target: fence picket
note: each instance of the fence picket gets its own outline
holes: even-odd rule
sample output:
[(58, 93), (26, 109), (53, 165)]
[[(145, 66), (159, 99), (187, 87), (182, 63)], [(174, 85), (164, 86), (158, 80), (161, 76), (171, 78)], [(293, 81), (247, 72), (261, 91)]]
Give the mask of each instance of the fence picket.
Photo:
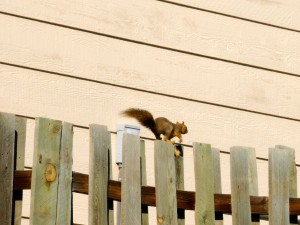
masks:
[[(184, 150), (182, 145), (175, 145), (176, 151), (180, 152), (180, 155), (175, 156), (175, 168), (176, 174), (175, 172), (176, 178), (176, 189), (179, 190), (184, 190), (184, 157), (183, 159), (184, 154)], [(184, 225), (185, 223), (185, 210), (183, 209), (177, 209), (178, 221), (178, 225)]]
[(196, 191), (195, 196), (195, 225), (214, 225), (215, 221), (214, 205), (213, 172), (213, 161), (211, 147), (209, 144), (203, 144), (194, 142), (193, 145), (194, 160), (195, 180), (195, 187)]
[(72, 183), (72, 164), (73, 158), (72, 154), (73, 144), (73, 125), (69, 123), (63, 122), (62, 127), (61, 149), (60, 150), (60, 159), (59, 178), (58, 195), (57, 218), (56, 225), (63, 225), (71, 223), (71, 205), (72, 187), (71, 189)]
[[(278, 145), (276, 145), (275, 148), (282, 149), (286, 151), (288, 151), (289, 157), (289, 172), (290, 176), (289, 185), (289, 197), (296, 198), (297, 196), (297, 171), (295, 161), (295, 150), (286, 146)], [(298, 224), (298, 220), (297, 216), (290, 216), (290, 224)]]
[(122, 176), (121, 199), (122, 199), (121, 206), (121, 211), (122, 225), (141, 225), (141, 178), (140, 155), (140, 141), (139, 137), (128, 133), (124, 133), (123, 138), (123, 147), (122, 160), (123, 164), (122, 171)]
[[(246, 151), (248, 160), (248, 172), (249, 190), (249, 195), (252, 196), (257, 196), (259, 195), (258, 188), (258, 181), (257, 168), (256, 157), (256, 153), (254, 148), (244, 148), (244, 151)], [(252, 220), (252, 225), (259, 225), (260, 223), (260, 219), (259, 215), (255, 214), (252, 214), (251, 218)]]
[[(145, 147), (145, 142), (146, 141), (142, 140), (140, 142), (140, 147), (141, 165), (141, 174), (142, 186), (146, 186), (147, 185), (146, 168), (146, 164)], [(147, 205), (142, 205), (142, 225), (147, 225), (149, 224), (148, 207)]]
[(248, 170), (249, 166), (249, 156), (247, 152), (244, 147), (232, 147), (230, 150), (230, 163), (231, 185), (231, 190), (232, 198), (231, 196), (232, 208), (232, 221), (233, 225), (251, 225), (251, 218), (250, 197), (249, 199), (250, 194)]
[(59, 156), (61, 141), (61, 131), (62, 125), (61, 121), (52, 120), (44, 118), (36, 118), (35, 134), (34, 153), (31, 186), (31, 200), (30, 223), (32, 225), (50, 225), (55, 224), (56, 219), (58, 188), (58, 179), (60, 162), (59, 161)]
[[(107, 133), (108, 137), (108, 143), (111, 143), (108, 146), (108, 152), (109, 162), (109, 166), (108, 173), (109, 179), (113, 179), (113, 174), (112, 157), (111, 140), (111, 136), (109, 132)], [(114, 225), (114, 201), (112, 199), (108, 199), (108, 224), (110, 225)]]
[(0, 224), (11, 224), (12, 218), (12, 207), (13, 185), (14, 163), (15, 136), (15, 116), (11, 114), (4, 113), (0, 113), (0, 191), (1, 206), (0, 209)]
[[(220, 156), (220, 150), (215, 148), (212, 148), (212, 155), (213, 171), (213, 175), (214, 193), (216, 194), (220, 194), (222, 193), (221, 176)], [(223, 214), (219, 212), (215, 212), (215, 225), (223, 225)]]
[[(26, 125), (27, 119), (22, 117), (16, 117), (16, 125), (17, 145), (15, 156), (16, 160), (15, 161), (15, 169), (18, 170), (24, 170), (25, 157), (25, 151), (26, 131)], [(14, 225), (21, 225), (22, 211), (22, 204), (23, 192), (24, 191), (20, 190), (18, 191), (14, 191), (14, 202), (15, 206), (14, 213)]]
[(154, 152), (155, 168), (156, 200), (157, 222), (158, 225), (178, 225), (177, 218), (176, 186), (175, 166), (174, 157), (174, 147), (171, 143), (157, 140), (153, 143), (155, 143)]
[(90, 124), (90, 147), (89, 170), (89, 199), (88, 197), (89, 205), (88, 204), (89, 211), (88, 220), (90, 225), (108, 225), (108, 214), (107, 195), (109, 175), (109, 160), (110, 138), (110, 134), (107, 130), (107, 127), (105, 126), (94, 124)]
[(274, 149), (269, 149), (269, 217), (270, 225), (288, 225), (289, 223), (289, 176), (289, 152), (283, 149), (276, 148)]

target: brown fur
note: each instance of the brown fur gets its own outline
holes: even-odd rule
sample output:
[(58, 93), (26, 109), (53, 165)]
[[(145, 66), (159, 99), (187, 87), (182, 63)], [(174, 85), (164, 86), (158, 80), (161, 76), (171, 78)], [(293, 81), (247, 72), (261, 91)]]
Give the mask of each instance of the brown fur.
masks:
[(170, 141), (175, 142), (171, 140), (171, 139), (178, 136), (180, 144), (183, 140), (182, 139), (182, 134), (184, 134), (188, 133), (187, 126), (183, 123), (185, 122), (179, 123), (180, 122), (173, 123), (166, 118), (164, 117), (159, 117), (155, 119), (154, 119), (152, 114), (149, 111), (141, 109), (134, 108), (130, 108), (126, 110), (121, 112), (122, 115), (134, 118), (138, 120), (140, 124), (150, 129), (153, 133), (155, 135), (156, 139), (160, 139), (161, 134), (164, 135), (163, 140), (166, 141)]

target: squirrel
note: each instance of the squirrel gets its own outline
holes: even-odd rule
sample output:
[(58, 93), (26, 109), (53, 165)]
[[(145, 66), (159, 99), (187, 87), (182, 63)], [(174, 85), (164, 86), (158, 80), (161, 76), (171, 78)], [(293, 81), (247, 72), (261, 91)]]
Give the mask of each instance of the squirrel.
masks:
[(155, 119), (154, 119), (152, 114), (149, 111), (141, 109), (135, 108), (130, 108), (121, 112), (122, 115), (134, 118), (142, 125), (150, 129), (157, 139), (161, 140), (161, 134), (163, 134), (164, 135), (162, 140), (167, 141), (171, 141), (172, 143), (176, 142), (174, 140), (170, 140), (176, 136), (180, 139), (179, 140), (180, 144), (182, 141), (182, 134), (184, 134), (188, 133), (188, 130), (186, 125), (185, 125), (183, 121), (182, 123), (176, 122), (176, 124), (169, 121), (167, 118), (163, 117), (159, 117)]

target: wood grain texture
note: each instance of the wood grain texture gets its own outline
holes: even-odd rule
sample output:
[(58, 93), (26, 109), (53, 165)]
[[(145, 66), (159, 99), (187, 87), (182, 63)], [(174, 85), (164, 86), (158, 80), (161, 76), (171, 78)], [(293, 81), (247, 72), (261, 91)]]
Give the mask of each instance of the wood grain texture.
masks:
[(222, 192), (221, 175), (220, 155), (220, 150), (216, 148), (212, 148), (212, 157), (213, 169), (213, 173), (214, 183), (213, 181), (214, 187), (214, 193), (219, 194), (223, 193)]
[[(158, 1), (148, 1), (146, 5), (141, 1), (137, 0), (128, 4), (127, 0), (121, 0), (117, 2), (107, 1), (109, 0), (98, 1), (92, 0), (84, 3), (79, 1), (71, 2), (51, 1), (38, 3), (32, 0), (13, 2), (8, 0), (3, 2), (0, 6), (2, 10), (48, 21), (101, 33), (165, 47), (193, 53), (262, 67), (299, 74), (300, 72), (300, 56), (297, 52), (300, 48), (300, 38), (298, 33), (224, 16), (207, 12), (165, 3)], [(57, 12), (63, 13), (63, 17), (58, 15)], [(294, 0), (295, 4), (300, 5)]]
[(107, 194), (109, 175), (109, 151), (111, 143), (110, 142), (110, 135), (108, 131), (106, 126), (99, 125), (95, 124), (90, 124), (90, 151), (89, 158), (90, 156), (89, 168), (90, 166), (89, 175), (89, 199), (88, 197), (89, 205), (89, 209), (88, 219), (90, 225), (108, 225), (108, 217)]
[(246, 151), (241, 147), (232, 147), (230, 150), (230, 170), (231, 188), (231, 192), (232, 198), (231, 196), (232, 208), (232, 221), (233, 225), (240, 225), (238, 224), (251, 225), (251, 213), (250, 200), (249, 195), (250, 197), (249, 177), (248, 173), (249, 167), (249, 157)]
[(45, 118), (36, 118), (35, 135), (33, 167), (32, 171), (31, 190), (30, 213), (30, 225), (39, 225), (43, 224), (46, 225), (55, 224), (57, 213), (58, 181), (59, 177), (60, 159), (59, 160), (61, 141), (61, 133), (62, 125), (61, 121), (47, 119)]
[(290, 178), (289, 171), (289, 166), (290, 161), (289, 152), (278, 148), (273, 149), (269, 149), (269, 220), (271, 225), (289, 225), (289, 182)]
[[(155, 117), (161, 116), (168, 117), (170, 121), (184, 120), (189, 129), (189, 133), (184, 136), (183, 143), (189, 144), (198, 139), (200, 134), (202, 139), (213, 146), (223, 149), (229, 149), (232, 144), (251, 146), (262, 150), (256, 153), (261, 157), (267, 157), (267, 149), (275, 143), (280, 143), (291, 146), (296, 149), (300, 149), (299, 137), (300, 129), (299, 124), (295, 122), (257, 115), (243, 112), (184, 101), (120, 88), (86, 82), (54, 76), (50, 76), (46, 73), (35, 72), (7, 66), (0, 66), (1, 75), (0, 78), (0, 101), (5, 101), (5, 111), (32, 116), (43, 115), (52, 118), (59, 118), (65, 121), (69, 121), (74, 124), (86, 126), (91, 123), (105, 123), (110, 131), (114, 131), (118, 122), (136, 124), (138, 123), (134, 120), (119, 117), (119, 112), (129, 107), (138, 107), (147, 109), (151, 111)], [(141, 129), (141, 136), (153, 138), (153, 134), (146, 129)], [(300, 152), (296, 151), (296, 162), (299, 162)], [(281, 127), (281, 132), (278, 132), (278, 127)], [(46, 93), (52, 93), (50, 96)], [(177, 109), (180, 104), (180, 110)]]
[(160, 141), (156, 140), (154, 149), (155, 173), (155, 183), (156, 201), (157, 223), (159, 225), (178, 225), (177, 218), (176, 186), (175, 164), (174, 157), (174, 146), (169, 142)]
[(63, 225), (71, 223), (72, 197), (72, 175), (73, 153), (73, 125), (64, 121), (62, 124), (62, 135), (61, 139), (60, 158), (59, 178), (58, 193), (57, 217), (56, 221), (56, 225)]
[(213, 162), (211, 147), (209, 144), (205, 144), (193, 142), (193, 147), (194, 162), (195, 178), (195, 187), (196, 191), (195, 196), (195, 225), (214, 225), (215, 223), (214, 195)]
[[(25, 152), (26, 134), (26, 130), (27, 118), (17, 117), (15, 119), (16, 129), (16, 133), (17, 137), (16, 138), (17, 142), (17, 146), (15, 154), (15, 169), (18, 170), (24, 170), (25, 156)], [(14, 225), (21, 225), (22, 215), (22, 205), (23, 191), (18, 191), (14, 192), (14, 195), (21, 197), (17, 199), (14, 199), (14, 207), (15, 205), (14, 214)]]
[(13, 198), (13, 183), (14, 165), (15, 143), (15, 132), (16, 128), (15, 115), (11, 114), (4, 113), (0, 113), (0, 191), (1, 189), (0, 196), (1, 201), (0, 214), (0, 224), (11, 224), (13, 219), (12, 220), (13, 204), (12, 202)]
[[(146, 162), (145, 145), (145, 140), (140, 140), (140, 148), (141, 166), (141, 185), (143, 186), (147, 186), (147, 175), (146, 166), (147, 160)], [(142, 205), (142, 218), (141, 225), (149, 225), (149, 221), (148, 206), (144, 205)]]
[[(275, 148), (281, 149), (288, 152), (289, 158), (289, 197), (296, 198), (297, 198), (297, 169), (295, 165), (295, 149), (285, 146), (280, 145), (276, 145)], [(290, 216), (290, 224), (298, 224), (298, 217), (296, 216)]]
[[(211, 148), (212, 152), (212, 157), (213, 173), (213, 177), (214, 193), (217, 194), (221, 194), (222, 192), (221, 173), (220, 153), (220, 150), (216, 148)], [(223, 214), (218, 212), (215, 215), (215, 225), (223, 225)]]
[(199, 8), (201, 10), (206, 10), (218, 13), (225, 14), (229, 16), (237, 17), (248, 20), (252, 20), (261, 23), (266, 23), (270, 25), (279, 26), (283, 28), (291, 29), (296, 30), (300, 30), (300, 5), (299, 1), (295, 0), (280, 0), (275, 2), (271, 1), (266, 2), (256, 1), (246, 1), (230, 0), (225, 2), (221, 2), (216, 0), (209, 1), (201, 0), (171, 0), (168, 2), (178, 3), (187, 6)]
[[(277, 73), (194, 56), (136, 44), (49, 25), (8, 16), (0, 15), (0, 26), (5, 28), (6, 35), (1, 35), (0, 40), (1, 49), (0, 54), (1, 61), (34, 68), (68, 74), (80, 78), (120, 85), (127, 87), (167, 94), (194, 100), (231, 106), (245, 109), (300, 119), (299, 104), (300, 94), (298, 90), (300, 81), (297, 77), (287, 76)], [(171, 76), (173, 82), (169, 82)], [(54, 36), (60, 38), (49, 38)], [(256, 56), (252, 58), (260, 58)]]
[[(246, 152), (248, 160), (248, 173), (249, 191), (249, 195), (252, 196), (258, 196), (259, 194), (258, 185), (258, 181), (257, 166), (256, 153), (254, 148), (247, 147), (246, 149), (244, 146), (243, 150)], [(251, 225), (259, 225), (260, 223), (259, 215), (253, 214), (251, 215), (252, 221)]]
[(286, 146), (280, 145), (276, 145), (275, 148), (280, 149), (281, 149), (288, 152), (289, 158), (289, 193), (289, 197), (293, 197), (296, 198), (297, 196), (297, 169), (295, 163), (295, 149)]
[[(184, 146), (180, 145), (174, 145), (175, 149), (175, 166), (176, 184), (176, 190), (184, 190)], [(185, 223), (185, 211), (181, 209), (177, 209), (178, 223), (178, 225), (184, 225)], [(180, 152), (180, 155), (177, 156), (176, 150)]]
[(122, 198), (121, 205), (121, 225), (141, 225), (141, 177), (140, 154), (140, 137), (130, 134), (124, 133), (123, 137), (122, 162), (123, 162), (122, 169), (122, 181), (121, 194)]

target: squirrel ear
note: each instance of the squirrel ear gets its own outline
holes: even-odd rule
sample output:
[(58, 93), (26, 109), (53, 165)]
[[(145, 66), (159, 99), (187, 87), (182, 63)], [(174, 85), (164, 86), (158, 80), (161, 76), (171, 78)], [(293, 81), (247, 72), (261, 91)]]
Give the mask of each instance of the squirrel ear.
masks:
[(184, 124), (184, 121), (182, 121), (182, 124)]

